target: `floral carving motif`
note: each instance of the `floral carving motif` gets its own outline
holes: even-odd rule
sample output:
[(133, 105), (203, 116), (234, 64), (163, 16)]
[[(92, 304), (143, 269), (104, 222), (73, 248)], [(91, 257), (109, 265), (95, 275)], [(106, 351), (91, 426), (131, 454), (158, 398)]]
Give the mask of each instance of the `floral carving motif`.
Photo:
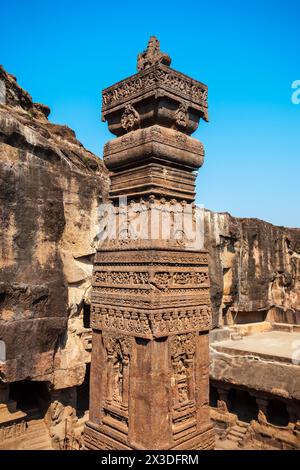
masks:
[(170, 69), (168, 71), (160, 66), (156, 66), (159, 68), (146, 70), (142, 76), (135, 76), (124, 81), (117, 86), (106, 90), (103, 94), (103, 110), (115, 104), (129, 99), (138, 93), (143, 92), (154, 87), (163, 86), (175, 91), (184, 98), (188, 99), (192, 99), (194, 103), (199, 103), (198, 106), (203, 111), (204, 117), (207, 121), (208, 117), (207, 106), (207, 89), (201, 84), (190, 79), (183, 77)]
[(193, 274), (189, 272), (181, 272), (179, 273), (175, 273), (174, 276), (174, 283), (184, 285), (189, 284), (193, 282)]
[(160, 273), (156, 273), (154, 277), (154, 285), (160, 289), (166, 290), (169, 285), (171, 278), (171, 277), (170, 273), (166, 272), (158, 272)]
[(139, 124), (139, 116), (137, 112), (130, 103), (125, 108), (124, 112), (121, 119), (121, 124), (123, 128), (124, 129), (129, 132), (130, 131), (137, 128)]
[(208, 273), (206, 272), (195, 272), (194, 275), (194, 279), (196, 284), (201, 284), (208, 283), (209, 279), (208, 277)]
[(169, 66), (171, 64), (171, 60), (169, 56), (160, 50), (160, 45), (159, 41), (155, 36), (151, 36), (148, 43), (147, 50), (142, 53), (138, 55), (137, 67), (138, 71), (144, 70), (148, 68), (157, 63), (162, 63)]

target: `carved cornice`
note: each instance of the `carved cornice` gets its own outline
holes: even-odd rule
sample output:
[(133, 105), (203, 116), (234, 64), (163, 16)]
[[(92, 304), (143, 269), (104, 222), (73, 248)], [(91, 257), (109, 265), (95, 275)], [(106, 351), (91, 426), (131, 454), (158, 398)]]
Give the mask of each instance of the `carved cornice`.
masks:
[(207, 122), (208, 118), (207, 91), (208, 89), (206, 85), (162, 64), (156, 64), (148, 68), (103, 90), (102, 95), (102, 117), (105, 121), (106, 114), (129, 102), (133, 103), (140, 100), (142, 95), (149, 96), (154, 95), (157, 97), (166, 95), (175, 99), (181, 98), (187, 105), (192, 107), (203, 113), (203, 117)]

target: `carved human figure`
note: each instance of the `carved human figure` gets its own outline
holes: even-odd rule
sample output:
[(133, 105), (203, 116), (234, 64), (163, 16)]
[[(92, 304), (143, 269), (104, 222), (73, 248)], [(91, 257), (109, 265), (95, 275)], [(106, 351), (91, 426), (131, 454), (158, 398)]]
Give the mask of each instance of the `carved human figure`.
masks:
[(122, 402), (123, 390), (123, 363), (122, 358), (118, 355), (116, 358), (113, 368), (114, 369), (113, 380), (113, 389), (112, 394), (113, 400), (119, 403)]
[(179, 404), (182, 404), (188, 401), (189, 399), (187, 380), (187, 369), (184, 358), (180, 357), (176, 362), (174, 365), (175, 372), (175, 376), (177, 391), (178, 400)]
[(186, 384), (179, 384), (178, 389), (178, 400), (180, 404), (186, 403), (189, 399), (188, 394), (188, 389)]

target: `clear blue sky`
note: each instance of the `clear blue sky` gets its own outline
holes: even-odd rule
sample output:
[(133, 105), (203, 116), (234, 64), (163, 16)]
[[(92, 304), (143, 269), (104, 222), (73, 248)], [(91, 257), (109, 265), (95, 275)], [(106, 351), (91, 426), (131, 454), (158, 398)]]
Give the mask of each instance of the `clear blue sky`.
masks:
[(34, 100), (49, 105), (52, 111), (50, 117), (53, 122), (70, 125), (86, 147), (101, 156), (104, 142), (110, 138), (106, 125), (100, 121), (100, 93), (102, 89), (136, 72), (136, 54), (145, 49), (149, 36), (155, 34), (160, 39), (162, 51), (170, 53), (173, 67), (209, 85), (210, 123), (201, 125), (195, 135), (206, 145), (206, 160), (198, 178), (198, 202), (215, 211), (227, 211), (236, 216), (262, 218), (275, 224), (300, 227), (299, 201), (300, 197), (300, 106), (291, 103), (291, 85), (294, 80), (300, 80), (300, 61), (299, 40), (300, 0), (284, 0), (172, 1), (100, 1), (84, 0), (21, 1), (11, 0), (0, 5), (1, 23), (0, 33), (1, 45), (0, 63), (10, 72), (16, 75), (20, 84), (32, 94)]

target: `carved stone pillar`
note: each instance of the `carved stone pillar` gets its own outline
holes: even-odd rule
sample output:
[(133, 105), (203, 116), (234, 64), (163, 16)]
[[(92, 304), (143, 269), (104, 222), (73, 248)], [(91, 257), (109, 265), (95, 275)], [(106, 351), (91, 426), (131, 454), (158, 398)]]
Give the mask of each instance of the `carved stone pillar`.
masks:
[(84, 432), (85, 447), (91, 449), (210, 449), (214, 447), (214, 435), (210, 421), (208, 401), (209, 379), (208, 332), (211, 326), (208, 267), (208, 256), (201, 246), (200, 216), (194, 204), (196, 171), (203, 163), (203, 145), (189, 135), (196, 129), (201, 118), (207, 121), (207, 86), (169, 68), (170, 57), (160, 51), (157, 39), (152, 37), (146, 51), (139, 55), (137, 74), (103, 91), (102, 112), (111, 132), (118, 137), (105, 144), (104, 161), (111, 173), (110, 202), (103, 212), (101, 227), (102, 239), (96, 254), (94, 267), (91, 321), (93, 340), (91, 368), (90, 417)]

